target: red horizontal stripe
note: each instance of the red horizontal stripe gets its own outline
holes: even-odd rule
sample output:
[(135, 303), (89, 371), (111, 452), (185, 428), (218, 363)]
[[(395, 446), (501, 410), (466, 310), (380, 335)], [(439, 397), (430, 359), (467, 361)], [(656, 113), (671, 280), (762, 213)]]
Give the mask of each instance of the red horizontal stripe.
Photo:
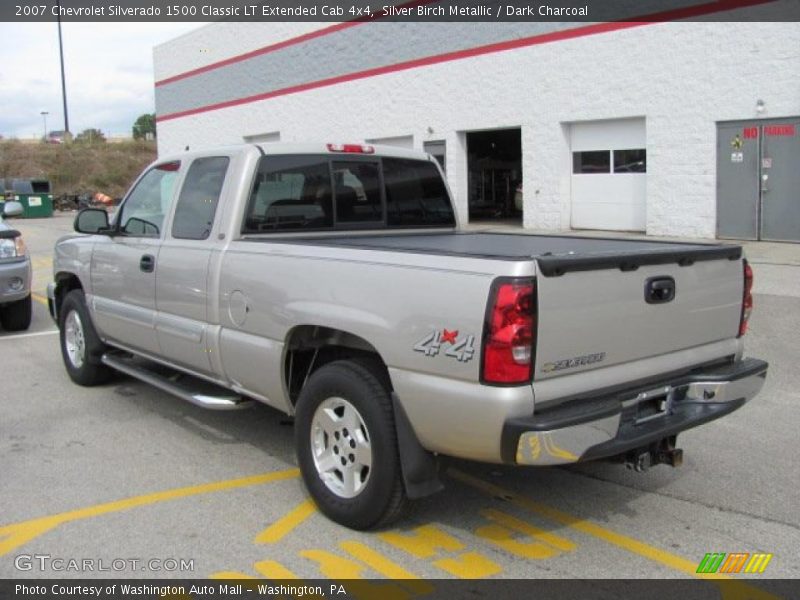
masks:
[[(626, 29), (651, 24), (691, 18), (721, 12), (771, 3), (778, 0), (717, 0), (712, 2), (638, 17), (634, 20), (606, 22), (517, 39), (406, 61), (301, 84), (267, 92), (168, 114), (157, 117), (157, 121), (161, 122), (205, 112), (217, 110), (353, 81), (406, 70), (520, 48), (527, 47)], [(352, 26), (356, 22), (349, 22), (341, 25)], [(328, 31), (330, 27), (319, 31)], [(232, 62), (238, 62), (233, 59), (228, 59)]]
[[(382, 18), (382, 15), (374, 18), (362, 17), (336, 24), (245, 53), (238, 55), (154, 82), (156, 87), (171, 83), (246, 60), (277, 51), (284, 48), (296, 45), (362, 24)], [(440, 0), (412, 0), (397, 7), (412, 7), (434, 3)]]

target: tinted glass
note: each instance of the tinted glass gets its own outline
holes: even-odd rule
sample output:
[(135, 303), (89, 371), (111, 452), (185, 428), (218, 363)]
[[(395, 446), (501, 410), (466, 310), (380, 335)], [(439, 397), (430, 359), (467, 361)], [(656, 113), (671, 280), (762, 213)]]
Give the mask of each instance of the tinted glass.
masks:
[(381, 196), (378, 163), (350, 161), (338, 161), (333, 163), (334, 195), (336, 206), (336, 217), (337, 223), (383, 222), (383, 212)]
[(390, 158), (384, 158), (383, 164), (386, 189), (388, 225), (393, 226), (409, 227), (442, 226), (455, 226), (455, 219), (447, 191), (441, 176), (433, 164), (426, 161)]
[(573, 152), (573, 174), (607, 173), (610, 173), (610, 151), (593, 151)]
[(614, 173), (646, 173), (646, 149), (627, 149), (625, 150), (614, 150)]
[(177, 204), (172, 232), (173, 237), (177, 238), (198, 240), (207, 239), (210, 234), (218, 201), (230, 160), (226, 157), (208, 157), (196, 159), (189, 168)]
[(319, 156), (273, 156), (262, 157), (255, 180), (243, 226), (243, 233), (256, 233), (283, 230), (310, 229), (321, 229), (333, 227), (333, 220), (331, 182), (327, 158)]
[(122, 207), (119, 218), (120, 232), (134, 236), (159, 236), (164, 218), (168, 211), (173, 197), (173, 190), (180, 163), (174, 162), (156, 166), (146, 173), (129, 195)]

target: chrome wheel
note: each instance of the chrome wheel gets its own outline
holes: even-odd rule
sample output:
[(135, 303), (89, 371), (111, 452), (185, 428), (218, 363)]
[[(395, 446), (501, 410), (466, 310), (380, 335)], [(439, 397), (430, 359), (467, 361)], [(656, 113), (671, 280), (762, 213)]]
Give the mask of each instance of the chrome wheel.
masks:
[(83, 324), (77, 311), (73, 310), (66, 316), (64, 324), (64, 339), (66, 352), (71, 364), (74, 368), (79, 369), (83, 366), (85, 359), (86, 345)]
[(314, 464), (321, 480), (331, 492), (342, 498), (352, 498), (361, 493), (368, 481), (371, 473), (372, 453), (369, 433), (361, 415), (351, 403), (341, 397), (333, 397), (325, 400), (318, 406), (312, 418), (310, 442)]

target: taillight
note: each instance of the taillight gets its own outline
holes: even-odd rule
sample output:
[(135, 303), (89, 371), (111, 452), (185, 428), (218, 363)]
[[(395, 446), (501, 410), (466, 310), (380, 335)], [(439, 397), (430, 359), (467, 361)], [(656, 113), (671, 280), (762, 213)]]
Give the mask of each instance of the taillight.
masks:
[(533, 281), (529, 280), (502, 281), (494, 285), (487, 313), (483, 345), (482, 381), (486, 383), (499, 384), (521, 384), (531, 381), (535, 335), (535, 290)]
[(752, 287), (753, 285), (753, 271), (747, 260), (743, 260), (744, 281), (742, 307), (739, 330), (739, 337), (743, 336), (747, 332), (749, 319), (752, 311), (753, 305)]
[(327, 146), (328, 151), (333, 152), (368, 154), (373, 154), (375, 150), (373, 146), (356, 144), (329, 144)]

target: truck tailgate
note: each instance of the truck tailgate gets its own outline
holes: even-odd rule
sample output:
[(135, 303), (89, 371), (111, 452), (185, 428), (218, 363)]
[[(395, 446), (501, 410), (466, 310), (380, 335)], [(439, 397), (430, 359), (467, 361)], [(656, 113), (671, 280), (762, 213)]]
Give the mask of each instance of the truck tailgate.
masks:
[[(644, 260), (637, 266), (635, 254), (616, 267), (599, 263), (594, 267), (584, 259), (576, 259), (573, 269), (568, 261), (561, 263), (558, 269), (542, 265), (538, 279), (538, 325), (534, 380), (541, 380), (656, 356), (735, 337), (738, 333), (743, 289), (743, 262), (730, 254), (725, 256), (682, 261), (684, 266), (675, 261)], [(674, 298), (665, 302), (658, 302), (659, 281), (668, 286), (670, 280), (674, 281)], [(719, 248), (709, 247), (712, 253)]]

